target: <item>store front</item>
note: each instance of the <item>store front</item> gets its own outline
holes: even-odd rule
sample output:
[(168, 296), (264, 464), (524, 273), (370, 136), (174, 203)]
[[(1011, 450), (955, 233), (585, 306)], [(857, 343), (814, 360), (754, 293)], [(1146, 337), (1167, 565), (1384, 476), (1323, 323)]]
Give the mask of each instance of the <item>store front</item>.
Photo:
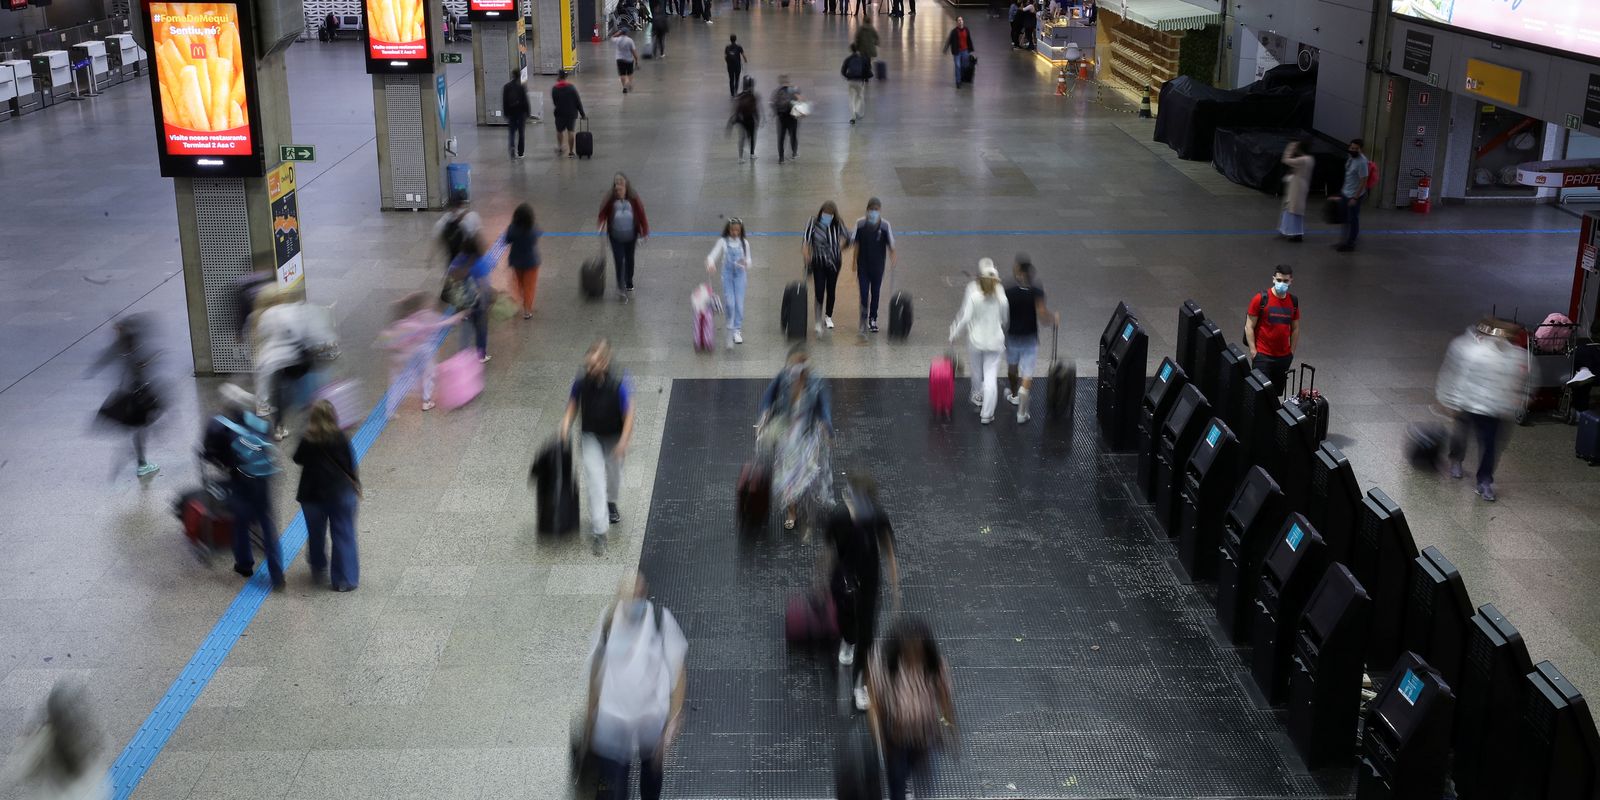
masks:
[[(1574, 131), (1568, 135), (1563, 160), (1600, 160), (1600, 136)], [(1564, 204), (1569, 203), (1600, 203), (1600, 187), (1563, 188), (1560, 193), (1560, 202)]]
[(1220, 3), (1215, 0), (1104, 0), (1100, 3), (1096, 31), (1096, 50), (1099, 57), (1098, 79), (1104, 84), (1136, 99), (1147, 86), (1157, 92), (1162, 84), (1182, 74), (1192, 74), (1210, 84), (1215, 68), (1221, 19)]

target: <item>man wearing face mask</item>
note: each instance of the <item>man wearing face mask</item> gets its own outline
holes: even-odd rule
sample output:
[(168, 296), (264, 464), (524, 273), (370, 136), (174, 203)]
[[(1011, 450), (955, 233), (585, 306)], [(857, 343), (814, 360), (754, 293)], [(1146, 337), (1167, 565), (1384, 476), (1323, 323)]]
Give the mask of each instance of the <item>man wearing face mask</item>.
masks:
[(893, 269), (897, 260), (891, 226), (888, 221), (881, 218), (881, 201), (875, 197), (869, 200), (865, 217), (857, 220), (853, 240), (856, 246), (853, 268), (857, 275), (860, 292), (860, 332), (878, 333), (878, 313), (880, 290), (886, 269)]
[(1342, 238), (1335, 248), (1340, 252), (1353, 252), (1360, 231), (1359, 216), (1361, 204), (1368, 189), (1370, 162), (1363, 154), (1363, 139), (1352, 139), (1348, 148), (1349, 157), (1346, 165), (1342, 193), (1337, 199), (1345, 205), (1345, 219)]
[(1289, 291), (1292, 280), (1292, 266), (1280, 265), (1274, 269), (1272, 289), (1257, 294), (1250, 303), (1244, 330), (1246, 344), (1252, 358), (1252, 365), (1267, 375), (1280, 392), (1284, 390), (1298, 340), (1300, 312), (1298, 298)]
[(593, 550), (598, 555), (603, 552), (609, 525), (621, 521), (618, 505), (623, 462), (635, 423), (627, 383), (610, 373), (611, 349), (609, 341), (602, 338), (590, 346), (585, 358), (585, 370), (573, 382), (559, 434), (562, 442), (567, 442), (574, 419), (581, 416), (580, 451), (584, 488), (588, 496)]
[(645, 800), (657, 800), (661, 796), (666, 749), (681, 727), (681, 712), (686, 691), (685, 664), (688, 642), (671, 612), (647, 600), (647, 586), (642, 575), (637, 578), (630, 595), (617, 601), (603, 616), (591, 638), (587, 727), (588, 747), (598, 761), (599, 799), (624, 800), (630, 796), (628, 782), (630, 767), (636, 757), (639, 762), (639, 796)]

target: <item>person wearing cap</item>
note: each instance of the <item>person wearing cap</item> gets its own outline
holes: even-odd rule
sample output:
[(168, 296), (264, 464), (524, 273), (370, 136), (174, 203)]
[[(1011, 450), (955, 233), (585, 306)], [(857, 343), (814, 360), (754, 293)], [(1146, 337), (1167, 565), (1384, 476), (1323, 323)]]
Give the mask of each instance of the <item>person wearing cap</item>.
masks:
[(853, 238), (855, 249), (853, 268), (857, 275), (860, 292), (860, 328), (862, 332), (878, 332), (878, 311), (881, 285), (887, 269), (893, 269), (897, 261), (892, 230), (889, 222), (881, 217), (881, 201), (876, 196), (868, 201), (865, 216), (857, 221)]
[(954, 344), (964, 333), (971, 354), (972, 372), (971, 402), (980, 409), (980, 422), (987, 425), (993, 421), (998, 395), (998, 373), (1005, 349), (1005, 325), (1009, 316), (1008, 302), (1004, 292), (1000, 291), (1000, 277), (992, 259), (984, 258), (980, 260), (977, 279), (968, 285), (958, 314), (950, 329), (949, 341)]

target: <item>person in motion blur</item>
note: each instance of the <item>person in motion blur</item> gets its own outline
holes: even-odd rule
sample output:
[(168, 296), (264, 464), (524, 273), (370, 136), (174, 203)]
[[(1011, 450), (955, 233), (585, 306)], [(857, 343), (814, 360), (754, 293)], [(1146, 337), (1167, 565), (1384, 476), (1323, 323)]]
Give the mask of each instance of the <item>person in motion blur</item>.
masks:
[(649, 226), (642, 201), (626, 175), (618, 171), (614, 176), (611, 188), (604, 196), (598, 215), (598, 229), (607, 236), (614, 258), (618, 292), (624, 299), (634, 291), (635, 256), (637, 245), (649, 236)]
[(861, 53), (858, 44), (851, 44), (851, 52), (841, 66), (841, 75), (847, 82), (851, 114), (850, 123), (855, 124), (862, 116), (866, 88), (872, 76), (872, 66), (870, 60)]
[(1009, 306), (1005, 292), (999, 291), (1000, 283), (999, 272), (990, 258), (982, 258), (979, 263), (978, 278), (967, 286), (959, 312), (950, 329), (949, 340), (952, 344), (964, 335), (971, 355), (972, 371), (971, 402), (980, 409), (980, 423), (989, 425), (993, 420), (997, 402), (999, 365), (1004, 356), (1006, 339), (1005, 325), (1009, 317)]
[(20, 739), (0, 772), (0, 790), (12, 787), (19, 789), (21, 800), (108, 800), (112, 795), (105, 765), (100, 763), (101, 736), (92, 718), (84, 690), (76, 684), (58, 683), (50, 690), (39, 724)]
[(613, 40), (618, 76), (624, 94), (631, 91), (638, 53), (636, 43), (628, 34), (626, 28), (620, 27), (613, 33)]
[(523, 159), (525, 151), (525, 128), (527, 120), (532, 111), (529, 95), (522, 79), (520, 70), (512, 70), (510, 80), (503, 86), (502, 101), (502, 110), (508, 122), (508, 149), (511, 160)]
[(644, 575), (639, 575), (630, 592), (607, 609), (591, 636), (589, 663), (588, 747), (599, 762), (599, 800), (626, 800), (630, 797), (629, 774), (633, 760), (639, 761), (639, 796), (644, 800), (657, 800), (661, 796), (666, 750), (681, 728), (683, 704), (687, 686), (685, 666), (688, 642), (671, 612), (649, 601)]
[(670, 15), (663, 9), (652, 14), (651, 24), (652, 40), (652, 51), (655, 58), (664, 59), (666, 55), (665, 40), (670, 30)]
[(355, 529), (357, 503), (362, 491), (358, 468), (350, 441), (339, 427), (334, 407), (326, 400), (318, 400), (311, 407), (304, 436), (293, 454), (293, 462), (303, 466), (295, 498), (302, 506), (308, 533), (306, 554), (316, 584), (325, 585), (328, 581), (330, 565), (325, 540), (331, 537), (331, 587), (336, 592), (354, 591), (360, 581)]
[(532, 317), (537, 288), (539, 270), (541, 262), (538, 245), (542, 232), (536, 225), (534, 211), (530, 203), (522, 203), (515, 210), (504, 237), (509, 246), (508, 263), (515, 276), (515, 288), (525, 321)]
[(1029, 257), (1018, 253), (1014, 267), (1015, 284), (1006, 289), (1009, 318), (1006, 333), (1006, 353), (1009, 385), (1005, 395), (1007, 401), (1018, 407), (1017, 422), (1023, 424), (1030, 420), (1030, 394), (1036, 367), (1039, 338), (1039, 319), (1049, 320), (1057, 329), (1060, 325), (1060, 316), (1046, 307), (1044, 291), (1036, 284), (1034, 267)]
[(1315, 160), (1311, 153), (1312, 142), (1309, 138), (1289, 142), (1281, 160), (1286, 168), (1281, 214), (1278, 232), (1280, 238), (1296, 243), (1303, 242), (1306, 207)]
[(869, 61), (869, 71), (871, 67), (871, 61), (877, 58), (880, 39), (879, 35), (871, 21), (870, 17), (864, 17), (854, 36), (853, 43), (862, 56)]
[(395, 321), (379, 336), (379, 344), (391, 352), (390, 388), (385, 397), (387, 415), (392, 418), (409, 390), (405, 392), (396, 391), (404, 375), (416, 375), (420, 384), (422, 399), (422, 410), (427, 411), (434, 407), (433, 397), (435, 365), (435, 337), (439, 331), (453, 326), (466, 316), (464, 311), (447, 317), (438, 310), (434, 301), (427, 293), (417, 292), (401, 300), (395, 307)]
[(755, 82), (753, 77), (748, 76), (743, 79), (741, 90), (734, 100), (734, 109), (728, 125), (739, 129), (737, 154), (741, 164), (745, 161), (745, 150), (748, 145), (750, 161), (756, 160), (756, 130), (761, 121), (760, 100), (755, 90)]
[(89, 371), (97, 372), (113, 362), (120, 365), (122, 373), (119, 385), (102, 405), (98, 413), (100, 417), (131, 431), (136, 463), (136, 475), (142, 479), (159, 471), (159, 466), (148, 460), (146, 450), (147, 431), (160, 415), (162, 408), (161, 393), (153, 382), (152, 368), (159, 353), (150, 344), (149, 321), (145, 315), (135, 314), (120, 318), (113, 324), (114, 338)]
[(952, 52), (954, 59), (955, 85), (958, 90), (963, 80), (968, 62), (973, 56), (975, 52), (971, 32), (965, 25), (964, 18), (958, 17), (956, 25), (948, 34), (943, 48), (945, 52)]
[(838, 276), (842, 268), (843, 250), (852, 244), (851, 233), (840, 220), (836, 204), (832, 200), (823, 202), (818, 212), (808, 223), (802, 238), (802, 258), (806, 269), (815, 282), (815, 329), (818, 334), (835, 327), (831, 317), (836, 297)]
[(725, 225), (722, 234), (707, 257), (706, 267), (708, 274), (716, 275), (720, 269), (724, 303), (726, 310), (730, 344), (743, 344), (742, 327), (748, 272), (754, 262), (742, 219), (730, 216)]
[(280, 441), (288, 435), (286, 421), (295, 385), (308, 374), (313, 365), (312, 355), (305, 345), (305, 304), (281, 286), (263, 291), (257, 298), (257, 307), (251, 327), (255, 346), (255, 379), (258, 416), (273, 420), (272, 437)]
[(204, 460), (228, 474), (226, 485), (233, 525), (234, 572), (249, 579), (254, 573), (255, 562), (252, 545), (252, 528), (258, 529), (273, 588), (281, 590), (285, 584), (281, 550), (271, 508), (271, 477), (280, 471), (276, 461), (276, 448), (267, 440), (268, 422), (248, 410), (259, 400), (235, 384), (225, 384), (219, 392), (224, 406), (208, 423), (202, 441), (202, 452)]
[(472, 235), (466, 238), (447, 270), (442, 295), (452, 307), (465, 312), (466, 325), (460, 326), (462, 347), (475, 346), (481, 364), (492, 359), (487, 350), (490, 292), (488, 276), (493, 266), (480, 236)]
[(575, 86), (568, 81), (569, 74), (566, 69), (558, 70), (557, 81), (551, 89), (551, 100), (557, 138), (556, 150), (558, 155), (564, 152), (568, 158), (575, 158), (575, 126), (578, 118), (588, 119), (580, 96)]
[(797, 160), (797, 140), (800, 115), (795, 107), (802, 101), (801, 92), (791, 85), (789, 75), (779, 75), (779, 88), (772, 94), (771, 105), (778, 128), (777, 139), (779, 164), (784, 162), (784, 143), (786, 136), (789, 143), (789, 161)]
[(609, 340), (603, 338), (594, 342), (586, 352), (584, 368), (571, 385), (568, 402), (560, 427), (561, 442), (567, 442), (574, 420), (581, 417), (580, 452), (584, 490), (587, 495), (591, 526), (592, 548), (597, 555), (603, 553), (609, 525), (620, 522), (619, 502), (622, 468), (634, 427), (634, 412), (626, 376), (618, 378), (610, 370), (612, 350)]
[(1437, 401), (1455, 414), (1455, 426), (1451, 437), (1448, 456), (1451, 477), (1461, 479), (1469, 432), (1475, 435), (1480, 451), (1476, 477), (1476, 493), (1486, 501), (1495, 501), (1494, 474), (1500, 436), (1505, 420), (1513, 418), (1527, 403), (1530, 371), (1530, 357), (1526, 348), (1512, 340), (1520, 334), (1520, 325), (1487, 317), (1454, 339), (1448, 349), (1439, 374), (1436, 390)]
[(807, 503), (809, 510), (820, 512), (829, 510), (833, 504), (830, 455), (833, 430), (830, 393), (825, 382), (810, 365), (803, 343), (791, 349), (785, 366), (771, 382), (763, 394), (757, 426), (758, 447), (773, 463), (773, 494), (785, 511), (784, 530), (795, 530), (801, 503)]
[(879, 501), (876, 483), (870, 477), (852, 474), (844, 499), (844, 509), (836, 508), (829, 517), (826, 533), (835, 558), (829, 580), (841, 636), (839, 662), (852, 668), (853, 699), (857, 710), (866, 711), (868, 698), (863, 676), (874, 644), (876, 616), (884, 562), (887, 562), (891, 591), (898, 606), (898, 569), (895, 557), (893, 529)]
[(739, 81), (742, 70), (748, 59), (742, 46), (738, 44), (738, 35), (730, 35), (728, 44), (724, 49), (724, 58), (729, 80), (730, 97), (736, 97), (738, 93)]
[(890, 798), (904, 798), (913, 772), (925, 766), (932, 751), (944, 745), (956, 746), (956, 723), (949, 670), (926, 623), (914, 617), (906, 617), (895, 623), (885, 642), (876, 648), (867, 672), (870, 722), (881, 746), (887, 771)]

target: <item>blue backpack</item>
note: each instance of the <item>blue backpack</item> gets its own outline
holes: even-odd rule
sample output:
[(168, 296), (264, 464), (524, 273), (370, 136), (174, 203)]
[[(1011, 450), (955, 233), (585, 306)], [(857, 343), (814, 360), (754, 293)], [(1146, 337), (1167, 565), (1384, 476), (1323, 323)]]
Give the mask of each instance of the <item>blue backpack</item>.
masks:
[(276, 461), (277, 448), (265, 438), (268, 430), (268, 423), (256, 415), (246, 412), (244, 427), (224, 416), (217, 419), (237, 435), (231, 447), (238, 463), (237, 468), (245, 476), (256, 478), (268, 477), (280, 471)]

